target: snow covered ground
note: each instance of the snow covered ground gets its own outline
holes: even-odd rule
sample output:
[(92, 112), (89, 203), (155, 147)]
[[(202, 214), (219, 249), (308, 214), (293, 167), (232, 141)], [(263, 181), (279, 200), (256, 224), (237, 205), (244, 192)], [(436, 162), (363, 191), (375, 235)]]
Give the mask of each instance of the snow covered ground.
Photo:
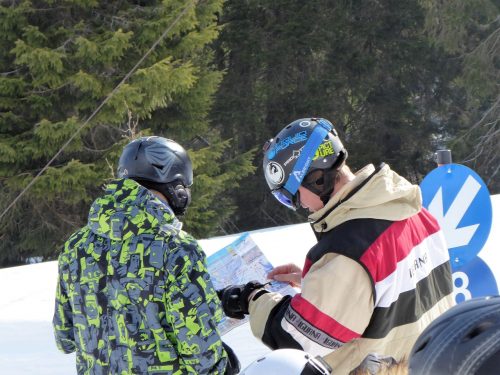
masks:
[[(54, 342), (51, 323), (54, 305), (54, 299), (57, 275), (57, 265), (55, 261), (10, 268), (0, 270), (0, 375), (76, 375), (74, 354), (65, 355), (58, 351)], [(314, 235), (308, 224), (299, 224), (250, 232), (253, 239), (262, 250), (273, 265), (279, 265), (290, 261), (302, 266), (306, 251), (315, 243)], [(254, 338), (247, 323), (234, 329), (225, 335), (224, 339), (235, 351), (244, 367), (270, 350)], [(205, 252), (209, 255), (235, 240), (239, 234), (203, 240), (199, 241)]]
[[(54, 343), (51, 323), (53, 311), (57, 269), (56, 261), (4, 269), (0, 269), (0, 375), (76, 375), (74, 354), (64, 355), (57, 350)], [(250, 232), (253, 239), (262, 250), (273, 265), (278, 265), (293, 262), (302, 267), (306, 252), (316, 241), (309, 225), (305, 223)], [(269, 350), (252, 336), (248, 323), (236, 328), (224, 336), (224, 340), (236, 351), (243, 368)], [(493, 272), (500, 290), (500, 195), (496, 195), (492, 197), (493, 211), (493, 223), (489, 238), (479, 255), (489, 266)], [(201, 240), (200, 242), (205, 251), (209, 255), (235, 240), (240, 234)]]

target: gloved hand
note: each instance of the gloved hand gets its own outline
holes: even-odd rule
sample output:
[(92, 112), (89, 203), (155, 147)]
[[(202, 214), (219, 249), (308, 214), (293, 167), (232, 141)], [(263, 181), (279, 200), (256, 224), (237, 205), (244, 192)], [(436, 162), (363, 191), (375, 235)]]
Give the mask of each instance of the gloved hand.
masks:
[(249, 301), (248, 300), (250, 295), (254, 290), (261, 289), (263, 294), (268, 292), (263, 287), (266, 285), (254, 280), (247, 283), (248, 284), (234, 285), (230, 285), (221, 290), (217, 290), (217, 293), (221, 301), (223, 310), (226, 316), (237, 319), (244, 319), (245, 315), (249, 313), (248, 310)]
[(228, 356), (228, 361), (224, 375), (234, 375), (239, 373), (241, 369), (241, 365), (239, 360), (234, 352), (231, 347), (224, 342), (222, 342), (222, 344)]

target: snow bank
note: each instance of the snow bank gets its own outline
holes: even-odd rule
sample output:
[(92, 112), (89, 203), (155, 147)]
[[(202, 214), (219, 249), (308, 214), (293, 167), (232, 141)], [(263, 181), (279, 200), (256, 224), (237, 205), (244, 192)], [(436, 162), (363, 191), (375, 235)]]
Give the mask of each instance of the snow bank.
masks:
[[(57, 350), (53, 337), (51, 321), (53, 313), (57, 274), (57, 262), (47, 262), (36, 264), (9, 268), (0, 270), (0, 373), (4, 375), (76, 375), (74, 354), (65, 355)], [(294, 262), (301, 266), (307, 251), (315, 241), (313, 233), (308, 224), (293, 225), (249, 232), (254, 240), (264, 252), (273, 265)], [(244, 367), (263, 354), (270, 350), (254, 338), (247, 323), (236, 328), (224, 336), (224, 340), (234, 349)], [(205, 252), (209, 255), (235, 240), (240, 234), (199, 240)]]
[[(57, 262), (47, 262), (38, 264), (9, 268), (0, 270), (0, 373), (4, 375), (67, 375), (76, 374), (74, 354), (64, 355), (57, 350), (54, 342), (51, 324), (57, 275)], [(300, 224), (266, 229), (250, 232), (253, 239), (259, 246), (273, 265), (278, 265), (290, 262), (302, 266), (306, 252), (316, 242), (309, 224)], [(244, 324), (225, 335), (224, 339), (235, 351), (244, 367), (270, 350), (253, 337), (248, 324)], [(494, 274), (500, 289), (500, 195), (496, 195), (492, 197), (493, 211), (493, 221), (490, 235), (479, 255), (488, 265)], [(199, 240), (205, 252), (209, 255), (235, 240), (240, 234)]]

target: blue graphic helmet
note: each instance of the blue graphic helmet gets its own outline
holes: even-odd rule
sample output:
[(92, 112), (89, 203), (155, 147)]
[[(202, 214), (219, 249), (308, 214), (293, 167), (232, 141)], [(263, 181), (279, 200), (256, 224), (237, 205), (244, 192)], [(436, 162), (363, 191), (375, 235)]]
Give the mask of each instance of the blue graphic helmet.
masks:
[[(337, 133), (332, 124), (328, 120), (320, 118), (302, 118), (294, 121), (281, 130), (276, 137), (268, 141), (264, 147), (263, 169), (266, 181), (273, 195), (281, 203), (287, 207), (296, 210), (300, 205), (300, 200), (298, 196), (298, 189), (301, 184), (320, 196), (325, 204), (333, 190), (336, 171), (341, 167), (347, 156), (347, 152), (339, 138)], [(311, 181), (305, 181), (306, 177), (316, 171), (322, 171)]]
[(155, 136), (137, 138), (126, 145), (119, 160), (118, 173), (118, 178), (130, 178), (136, 181), (146, 188), (156, 190), (163, 194), (169, 201), (171, 207), (176, 214), (183, 214), (191, 200), (191, 194), (189, 188), (193, 182), (193, 173), (191, 161), (185, 149), (180, 145), (174, 141), (166, 138)]

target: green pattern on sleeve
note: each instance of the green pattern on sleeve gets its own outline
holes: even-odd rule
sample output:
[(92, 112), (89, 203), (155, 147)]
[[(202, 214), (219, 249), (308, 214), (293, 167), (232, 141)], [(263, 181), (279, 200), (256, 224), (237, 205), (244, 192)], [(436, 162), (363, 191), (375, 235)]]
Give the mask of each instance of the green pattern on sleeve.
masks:
[(64, 353), (76, 352), (78, 374), (224, 374), (227, 358), (216, 327), (222, 316), (220, 304), (206, 268), (205, 256), (195, 239), (180, 229), (180, 224), (168, 206), (132, 180), (120, 179), (109, 185), (104, 196), (97, 199), (91, 207), (87, 226), (73, 234), (66, 242), (58, 262), (59, 274), (53, 323), (57, 346)]

